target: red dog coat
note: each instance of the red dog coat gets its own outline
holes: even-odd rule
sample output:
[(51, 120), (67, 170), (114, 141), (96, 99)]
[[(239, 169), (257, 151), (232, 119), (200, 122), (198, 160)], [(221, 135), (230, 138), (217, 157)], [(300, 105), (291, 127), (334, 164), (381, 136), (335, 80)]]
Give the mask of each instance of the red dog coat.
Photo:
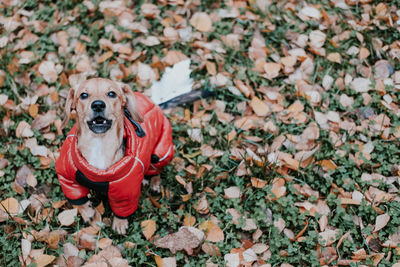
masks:
[[(87, 195), (90, 189), (101, 191), (107, 193), (110, 205), (114, 213), (119, 217), (126, 217), (132, 214), (137, 208), (139, 199), (142, 180), (144, 176), (158, 174), (160, 170), (170, 162), (174, 155), (174, 151), (172, 139), (172, 129), (169, 121), (162, 112), (161, 108), (153, 103), (141, 93), (135, 93), (139, 111), (144, 118), (144, 122), (139, 124), (135, 122), (136, 126), (126, 117), (124, 119), (124, 137), (126, 140), (126, 147), (125, 156), (106, 170), (101, 170), (89, 165), (85, 158), (81, 154), (77, 148), (76, 125), (72, 128), (62, 146), (59, 157), (55, 164), (56, 171), (63, 191), (65, 195), (72, 205), (77, 205), (83, 204), (88, 200)], [(158, 156), (158, 162), (154, 164), (151, 163), (152, 154)]]

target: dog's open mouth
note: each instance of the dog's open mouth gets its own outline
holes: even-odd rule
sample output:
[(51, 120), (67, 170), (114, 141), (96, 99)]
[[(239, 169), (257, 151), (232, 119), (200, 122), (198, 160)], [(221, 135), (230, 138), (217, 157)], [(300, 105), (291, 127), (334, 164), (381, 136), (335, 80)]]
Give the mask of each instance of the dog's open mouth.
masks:
[(87, 121), (87, 123), (89, 127), (89, 129), (95, 133), (99, 134), (104, 133), (111, 128), (112, 122), (112, 120), (107, 120), (106, 118), (99, 116), (98, 116), (93, 119), (89, 121)]

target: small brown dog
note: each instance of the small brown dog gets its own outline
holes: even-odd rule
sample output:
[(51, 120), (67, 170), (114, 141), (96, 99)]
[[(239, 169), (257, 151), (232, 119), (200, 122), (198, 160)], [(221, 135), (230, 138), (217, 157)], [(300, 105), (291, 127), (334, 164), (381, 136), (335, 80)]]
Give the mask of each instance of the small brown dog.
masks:
[(63, 128), (71, 117), (71, 111), (75, 110), (77, 120), (76, 124), (71, 130), (61, 149), (60, 156), (56, 162), (56, 169), (62, 189), (71, 204), (75, 205), (85, 221), (90, 221), (95, 212), (87, 198), (90, 189), (103, 192), (107, 194), (114, 216), (112, 228), (120, 234), (125, 234), (128, 227), (128, 221), (126, 217), (130, 215), (136, 210), (140, 194), (141, 181), (145, 175), (157, 175), (172, 159), (174, 154), (171, 125), (160, 108), (141, 93), (133, 93), (130, 87), (124, 84), (101, 78), (93, 78), (82, 83), (77, 90), (71, 89), (65, 105), (65, 118), (63, 124)]

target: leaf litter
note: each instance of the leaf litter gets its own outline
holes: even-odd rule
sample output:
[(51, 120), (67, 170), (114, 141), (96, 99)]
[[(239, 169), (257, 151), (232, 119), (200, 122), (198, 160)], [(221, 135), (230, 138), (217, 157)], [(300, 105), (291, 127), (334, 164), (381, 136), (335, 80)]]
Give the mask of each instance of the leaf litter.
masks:
[[(1, 10), (0, 51), (2, 55), (0, 66), (0, 142), (0, 190), (3, 194), (0, 202), (1, 240), (8, 240), (3, 252), (12, 256), (0, 259), (7, 265), (107, 266), (149, 265), (174, 266), (189, 264), (237, 266), (388, 265), (398, 265), (399, 224), (398, 220), (400, 159), (398, 154), (400, 78), (399, 16), (396, 1), (333, 1), (319, 3), (311, 1), (162, 1), (138, 4), (131, 1), (109, 1), (73, 3), (69, 0), (62, 4), (24, 3), (17, 1), (2, 1)], [(113, 219), (106, 204), (100, 203), (92, 225), (83, 224), (77, 210), (64, 201), (56, 180), (53, 164), (68, 130), (61, 131), (64, 103), (70, 87), (76, 87), (88, 76), (101, 76), (128, 83), (158, 103), (184, 92), (201, 89), (214, 90), (215, 97), (165, 111), (173, 124), (176, 155), (173, 163), (162, 176), (159, 193), (151, 193), (144, 184), (141, 205), (131, 221), (128, 236), (117, 236), (109, 229)]]

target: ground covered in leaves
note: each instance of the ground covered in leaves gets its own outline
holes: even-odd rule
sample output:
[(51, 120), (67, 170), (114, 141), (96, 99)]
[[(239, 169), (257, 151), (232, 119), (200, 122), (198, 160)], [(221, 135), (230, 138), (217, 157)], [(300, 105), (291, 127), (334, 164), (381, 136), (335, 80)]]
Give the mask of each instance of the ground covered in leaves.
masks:
[[(362, 0), (282, 1), (256, 0), (240, 1), (160, 0), (152, 4), (141, 1), (62, 1), (2, 0), (0, 4), (0, 118), (0, 205), (0, 266), (30, 265), (91, 266), (302, 266), (334, 265), (367, 266), (400, 266), (400, 243), (399, 150), (400, 125), (398, 101), (400, 94), (400, 21), (399, 2)], [(194, 88), (214, 91), (215, 97), (166, 111), (173, 125), (176, 158), (162, 175), (159, 193), (150, 191), (148, 184), (143, 186), (139, 208), (130, 220), (127, 236), (117, 236), (109, 227), (112, 215), (106, 202), (96, 199), (97, 222), (89, 226), (65, 200), (56, 177), (54, 162), (71, 123), (62, 132), (60, 128), (65, 100), (71, 83), (85, 76), (99, 76), (127, 82), (136, 90), (150, 94), (151, 82), (159, 80), (166, 67), (190, 58)]]

